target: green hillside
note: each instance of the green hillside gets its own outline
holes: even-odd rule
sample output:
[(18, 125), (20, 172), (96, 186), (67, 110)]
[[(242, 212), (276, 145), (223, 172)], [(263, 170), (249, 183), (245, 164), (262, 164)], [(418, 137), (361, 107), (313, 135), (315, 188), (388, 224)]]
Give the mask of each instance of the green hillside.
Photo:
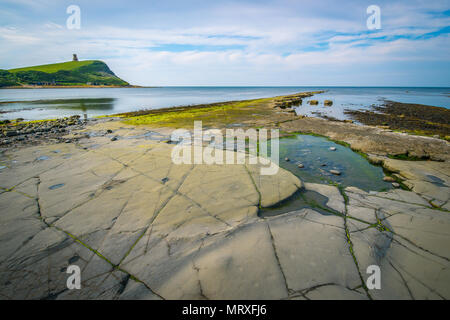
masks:
[(59, 63), (43, 65), (27, 67), (22, 68), (10, 69), (7, 71), (14, 73), (16, 73), (22, 71), (39, 71), (49, 73), (54, 73), (62, 70), (67, 71), (73, 70), (83, 66), (89, 65), (95, 62), (95, 60), (87, 60), (85, 61), (74, 61)]
[(87, 61), (72, 61), (68, 62), (44, 65), (12, 69), (8, 70), (0, 70), (0, 87), (11, 86), (37, 85), (42, 86), (84, 86), (91, 85), (114, 86), (127, 86), (130, 84), (115, 75), (104, 62), (96, 60), (89, 60)]

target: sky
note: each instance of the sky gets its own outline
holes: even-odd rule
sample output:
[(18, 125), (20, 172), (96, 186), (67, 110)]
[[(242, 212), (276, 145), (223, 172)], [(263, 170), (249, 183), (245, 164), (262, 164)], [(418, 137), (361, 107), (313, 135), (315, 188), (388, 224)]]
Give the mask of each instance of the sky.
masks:
[[(80, 60), (103, 60), (120, 77), (134, 85), (163, 86), (428, 86), (450, 87), (450, 0), (412, 0), (406, 1), (386, 0), (349, 0), (345, 1), (319, 0), (240, 0), (232, 1), (210, 0), (145, 1), (85, 0), (0, 0), (0, 69), (52, 63), (71, 60), (73, 53), (77, 53)], [(80, 29), (67, 28), (67, 9), (71, 4), (80, 7)], [(366, 11), (371, 4), (380, 7), (380, 29), (369, 29), (366, 22), (372, 14)]]

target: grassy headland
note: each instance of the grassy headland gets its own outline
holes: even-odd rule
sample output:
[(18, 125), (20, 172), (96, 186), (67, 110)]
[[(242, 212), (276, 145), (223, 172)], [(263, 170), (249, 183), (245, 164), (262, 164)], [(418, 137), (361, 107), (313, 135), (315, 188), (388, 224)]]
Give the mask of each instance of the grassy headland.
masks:
[(129, 83), (116, 76), (104, 62), (96, 60), (88, 60), (86, 61), (74, 61), (28, 67), (18, 68), (7, 70), (0, 70), (0, 87), (50, 86), (55, 87), (64, 86), (62, 87), (73, 86), (81, 87), (90, 86), (129, 86)]

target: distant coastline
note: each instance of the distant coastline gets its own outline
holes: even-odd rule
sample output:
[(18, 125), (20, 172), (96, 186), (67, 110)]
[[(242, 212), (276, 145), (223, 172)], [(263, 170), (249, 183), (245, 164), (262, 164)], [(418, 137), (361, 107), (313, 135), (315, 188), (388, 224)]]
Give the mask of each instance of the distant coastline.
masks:
[(116, 85), (72, 85), (68, 86), (48, 85), (26, 85), (22, 86), (16, 86), (0, 87), (0, 91), (2, 89), (57, 89), (78, 88), (156, 88), (159, 86), (146, 86), (130, 85), (126, 86)]
[(5, 88), (48, 88), (71, 87), (81, 88), (88, 87), (127, 87), (131, 86), (128, 82), (116, 76), (112, 70), (103, 61), (93, 60), (79, 61), (75, 54), (73, 61), (43, 65), (4, 70), (0, 70), (0, 87)]

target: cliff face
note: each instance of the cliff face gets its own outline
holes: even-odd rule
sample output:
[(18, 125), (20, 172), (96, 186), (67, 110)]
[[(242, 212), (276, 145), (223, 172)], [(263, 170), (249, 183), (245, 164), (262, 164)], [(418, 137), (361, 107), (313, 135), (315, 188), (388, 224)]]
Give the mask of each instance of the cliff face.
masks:
[(95, 60), (90, 61), (74, 61), (62, 63), (38, 66), (15, 69), (7, 70), (0, 70), (0, 87), (11, 86), (36, 85), (74, 86), (93, 85), (120, 86), (127, 86), (130, 84), (116, 76), (104, 62)]

